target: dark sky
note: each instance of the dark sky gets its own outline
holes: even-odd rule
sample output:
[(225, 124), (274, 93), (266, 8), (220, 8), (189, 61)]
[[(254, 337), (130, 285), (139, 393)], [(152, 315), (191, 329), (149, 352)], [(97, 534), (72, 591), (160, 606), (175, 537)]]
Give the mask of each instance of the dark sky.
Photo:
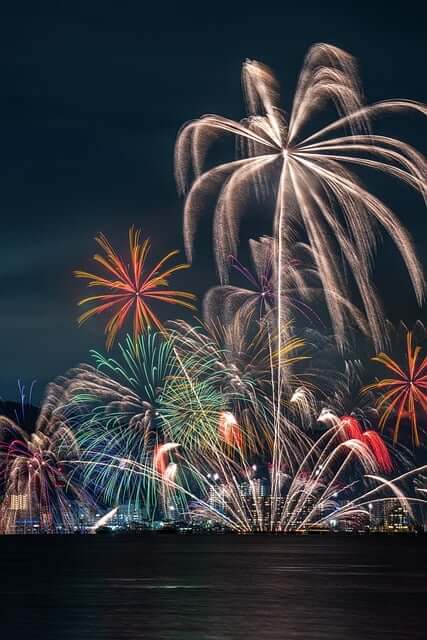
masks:
[[(78, 330), (76, 302), (83, 291), (83, 282), (72, 279), (73, 268), (88, 268), (95, 248), (93, 238), (101, 230), (119, 247), (126, 248), (128, 226), (135, 224), (152, 237), (154, 255), (182, 246), (181, 224), (182, 204), (175, 191), (173, 175), (173, 148), (177, 131), (183, 122), (207, 112), (241, 118), (244, 114), (240, 83), (240, 65), (245, 58), (256, 58), (272, 66), (281, 80), (284, 106), (288, 107), (305, 51), (313, 42), (326, 41), (347, 49), (359, 60), (367, 101), (400, 96), (425, 101), (425, 16), (421, 12), (422, 3), (398, 3), (351, 3), (263, 2), (240, 9), (236, 3), (221, 4), (203, 3), (190, 9), (188, 3), (97, 2), (8, 3), (15, 13), (0, 17), (0, 182), (1, 238), (1, 365), (0, 396), (14, 397), (18, 377), (27, 382), (36, 377), (40, 394), (47, 381), (88, 356), (89, 348), (102, 348), (104, 341), (101, 325), (90, 323)], [(387, 310), (393, 320), (425, 317), (425, 311), (418, 311), (400, 262), (387, 243), (380, 249), (378, 277)], [(423, 204), (405, 191), (394, 194), (394, 206), (414, 236), (420, 257), (427, 263), (427, 225)], [(180, 277), (180, 284), (201, 294), (207, 283), (215, 283), (214, 267), (208, 252), (209, 237), (198, 237), (199, 252), (193, 270)], [(395, 131), (425, 151), (425, 124), (418, 118), (405, 118)]]

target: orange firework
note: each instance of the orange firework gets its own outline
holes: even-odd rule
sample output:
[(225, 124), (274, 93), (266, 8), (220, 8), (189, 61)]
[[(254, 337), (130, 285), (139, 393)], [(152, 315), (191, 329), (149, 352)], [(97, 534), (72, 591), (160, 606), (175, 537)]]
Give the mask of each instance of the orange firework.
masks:
[(223, 411), (220, 416), (219, 427), (219, 432), (221, 437), (225, 443), (231, 446), (235, 446), (240, 449), (242, 448), (243, 444), (243, 440), (241, 431), (239, 426), (234, 415), (228, 411)]
[(83, 298), (78, 304), (91, 306), (78, 319), (79, 324), (98, 314), (108, 311), (113, 313), (105, 328), (107, 336), (107, 349), (111, 348), (117, 334), (122, 328), (130, 313), (133, 313), (133, 331), (135, 338), (147, 328), (154, 326), (162, 330), (161, 322), (149, 306), (152, 301), (160, 301), (183, 306), (190, 309), (195, 309), (191, 302), (196, 297), (189, 292), (168, 290), (168, 279), (173, 273), (188, 268), (188, 264), (180, 264), (167, 268), (163, 265), (179, 252), (174, 250), (162, 258), (153, 268), (147, 269), (146, 263), (150, 248), (150, 239), (145, 239), (141, 244), (140, 240), (141, 232), (132, 227), (129, 231), (130, 264), (127, 265), (102, 233), (95, 240), (103, 250), (106, 256), (96, 254), (93, 259), (103, 266), (108, 273), (107, 277), (101, 276), (83, 271), (75, 271), (75, 277), (89, 279), (88, 287), (100, 287), (113, 292)]
[(384, 390), (377, 404), (377, 408), (383, 411), (379, 424), (382, 429), (394, 412), (396, 416), (393, 440), (397, 441), (401, 422), (403, 418), (410, 418), (413, 441), (417, 447), (420, 443), (417, 420), (417, 411), (427, 415), (427, 357), (420, 358), (421, 347), (413, 347), (413, 339), (412, 332), (408, 331), (406, 335), (406, 367), (402, 367), (388, 355), (383, 353), (378, 354), (373, 360), (380, 363), (396, 375), (392, 378), (385, 378), (365, 387), (365, 391), (374, 390)]

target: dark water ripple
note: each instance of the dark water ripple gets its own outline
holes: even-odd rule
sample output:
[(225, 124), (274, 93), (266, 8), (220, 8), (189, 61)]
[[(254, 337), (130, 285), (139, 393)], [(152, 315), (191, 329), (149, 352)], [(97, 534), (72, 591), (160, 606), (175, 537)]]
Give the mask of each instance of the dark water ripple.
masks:
[(0, 537), (0, 567), (1, 637), (5, 639), (78, 640), (158, 640), (406, 640), (424, 640), (427, 636), (425, 608), (427, 592), (427, 550), (426, 537), (366, 537), (362, 538), (306, 537), (299, 538), (187, 537), (157, 535), (133, 538), (100, 536), (77, 537)]

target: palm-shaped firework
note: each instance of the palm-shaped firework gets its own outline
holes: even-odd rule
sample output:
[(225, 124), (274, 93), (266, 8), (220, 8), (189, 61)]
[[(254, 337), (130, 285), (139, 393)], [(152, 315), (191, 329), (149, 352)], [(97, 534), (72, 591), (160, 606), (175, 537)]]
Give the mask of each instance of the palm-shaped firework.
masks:
[(134, 339), (146, 329), (152, 326), (162, 329), (161, 322), (151, 307), (152, 303), (158, 301), (194, 309), (190, 301), (194, 300), (195, 296), (188, 292), (168, 289), (168, 278), (178, 271), (188, 268), (187, 263), (165, 268), (165, 264), (179, 251), (171, 251), (151, 268), (147, 268), (147, 261), (150, 248), (149, 238), (140, 243), (140, 232), (132, 227), (129, 231), (130, 264), (126, 264), (122, 257), (115, 251), (105, 236), (101, 234), (95, 239), (104, 252), (105, 256), (96, 254), (93, 259), (107, 270), (107, 276), (101, 276), (83, 271), (76, 271), (74, 276), (89, 280), (88, 286), (102, 288), (110, 292), (84, 298), (78, 304), (91, 306), (78, 319), (80, 325), (93, 316), (109, 311), (113, 314), (106, 325), (107, 349), (111, 348), (118, 333), (124, 325), (129, 315), (133, 313), (133, 329)]
[[(384, 337), (381, 309), (371, 279), (371, 267), (376, 241), (376, 225), (382, 226), (395, 242), (406, 264), (419, 302), (424, 298), (424, 279), (409, 236), (390, 209), (363, 187), (348, 165), (354, 165), (384, 172), (403, 181), (426, 196), (426, 160), (410, 146), (394, 138), (369, 134), (369, 120), (383, 113), (405, 109), (426, 113), (424, 105), (404, 100), (391, 100), (364, 107), (353, 58), (345, 52), (331, 45), (317, 44), (309, 51), (299, 80), (289, 120), (279, 106), (277, 82), (272, 72), (257, 61), (247, 61), (243, 66), (242, 77), (249, 114), (241, 123), (216, 115), (207, 115), (184, 126), (179, 135), (176, 146), (176, 175), (180, 190), (185, 191), (193, 175), (195, 179), (186, 200), (184, 214), (184, 232), (187, 255), (192, 259), (196, 225), (210, 197), (216, 198), (214, 241), (219, 272), (225, 280), (228, 255), (236, 255), (240, 216), (252, 195), (260, 199), (272, 194), (274, 198), (275, 276), (278, 323), (281, 328), (286, 312), (285, 303), (289, 263), (292, 258), (296, 233), (302, 228), (312, 250), (336, 335), (342, 344), (348, 318), (352, 318), (352, 308), (344, 304), (347, 297), (347, 283), (343, 271), (344, 264), (349, 266), (357, 286), (375, 344), (382, 344)], [(211, 144), (222, 134), (230, 134), (237, 139), (240, 158), (204, 171), (205, 157)], [(324, 106), (334, 105), (339, 115), (338, 119), (311, 135), (304, 135), (305, 128)]]

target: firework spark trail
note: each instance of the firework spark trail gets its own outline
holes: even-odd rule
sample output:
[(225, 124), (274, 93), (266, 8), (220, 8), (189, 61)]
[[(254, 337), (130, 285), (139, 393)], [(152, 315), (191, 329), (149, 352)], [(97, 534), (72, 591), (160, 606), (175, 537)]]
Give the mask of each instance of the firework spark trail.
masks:
[[(342, 425), (332, 428), (322, 437), (322, 441), (316, 442), (291, 478), (275, 511), (278, 517), (272, 528), (270, 519), (266, 518), (265, 507), (255, 477), (256, 467), (243, 457), (238, 460), (232, 458), (223, 450), (216, 448), (207, 456), (183, 456), (179, 462), (196, 481), (202, 492), (202, 496), (175, 481), (173, 476), (166, 481), (175, 494), (194, 504), (189, 513), (194, 518), (208, 519), (237, 532), (271, 531), (296, 532), (318, 527), (331, 520), (352, 522), (369, 519), (369, 510), (366, 506), (375, 502), (386, 504), (389, 500), (398, 500), (411, 515), (411, 504), (427, 504), (426, 500), (406, 496), (397, 485), (412, 476), (422, 474), (426, 469), (426, 465), (404, 472), (391, 480), (374, 474), (377, 464), (374, 456), (366, 443), (352, 439), (343, 440), (344, 430)], [(151, 481), (164, 482), (164, 474), (159, 472), (152, 466), (130, 461), (132, 474), (138, 476), (149, 477)], [(349, 482), (345, 480), (355, 461), (364, 468), (366, 481), (372, 480), (378, 483), (374, 488), (366, 489), (360, 479)], [(94, 463), (103, 466), (121, 468), (121, 460), (112, 456), (110, 461)], [(340, 505), (337, 500), (342, 495), (349, 496), (350, 492), (359, 494)], [(375, 495), (388, 489), (392, 493), (376, 499)], [(84, 460), (75, 460), (77, 465), (94, 464)], [(283, 473), (283, 484), (288, 476)], [(275, 507), (270, 501), (270, 509)]]
[(96, 531), (100, 528), (104, 527), (116, 514), (118, 510), (118, 507), (115, 507), (112, 509), (107, 513), (96, 521), (96, 523), (88, 530), (92, 533), (96, 533)]
[[(396, 497), (411, 514), (410, 503), (427, 504), (427, 500), (420, 499), (412, 497), (408, 498), (397, 486), (396, 483), (407, 479), (412, 476), (417, 474), (421, 476), (423, 472), (427, 469), (427, 464), (405, 472), (391, 480), (367, 473), (367, 478), (371, 478), (381, 483), (378, 486), (365, 492), (348, 503), (341, 511), (343, 513), (354, 506), (360, 508), (370, 503), (392, 500)], [(373, 499), (371, 497), (386, 487), (392, 490), (393, 496), (383, 498)], [(329, 517), (335, 517), (336, 512)]]
[(129, 315), (133, 310), (133, 331), (134, 341), (146, 329), (152, 327), (162, 330), (161, 322), (151, 308), (151, 302), (158, 301), (177, 305), (190, 309), (194, 309), (192, 302), (196, 297), (190, 292), (170, 290), (168, 286), (168, 279), (175, 273), (189, 267), (186, 263), (165, 268), (165, 264), (179, 252), (173, 251), (164, 256), (153, 268), (147, 268), (146, 264), (150, 248), (149, 238), (140, 243), (141, 232), (132, 227), (129, 231), (130, 265), (126, 265), (122, 257), (116, 252), (102, 233), (95, 239), (107, 257), (96, 254), (93, 259), (102, 266), (110, 277), (105, 277), (83, 271), (75, 271), (75, 277), (89, 280), (88, 287), (99, 287), (112, 292), (83, 298), (78, 305), (91, 305), (78, 319), (80, 325), (93, 316), (107, 312), (113, 313), (105, 328), (108, 350), (112, 347), (118, 332), (122, 329)]
[[(140, 476), (146, 481), (154, 482), (160, 485), (165, 482), (164, 476), (158, 473), (153, 466), (132, 460), (128, 461), (132, 475), (137, 478)], [(93, 459), (86, 460), (84, 457), (69, 461), (77, 467), (88, 466), (104, 467), (108, 470), (123, 470), (123, 460), (119, 457), (107, 455), (108, 460), (104, 461), (93, 461)], [(198, 494), (194, 493), (187, 487), (178, 483), (172, 478), (168, 478), (167, 482), (169, 486), (188, 501), (192, 501), (197, 504), (203, 507), (205, 503)], [(210, 513), (215, 515), (216, 518), (231, 529), (238, 531), (239, 529), (233, 519), (222, 513), (214, 508), (210, 508)], [(196, 479), (200, 479), (204, 487), (209, 486), (213, 486), (208, 482), (208, 478), (201, 474), (199, 470), (189, 462), (188, 468)], [(94, 453), (89, 450), (86, 452), (90, 455)]]

